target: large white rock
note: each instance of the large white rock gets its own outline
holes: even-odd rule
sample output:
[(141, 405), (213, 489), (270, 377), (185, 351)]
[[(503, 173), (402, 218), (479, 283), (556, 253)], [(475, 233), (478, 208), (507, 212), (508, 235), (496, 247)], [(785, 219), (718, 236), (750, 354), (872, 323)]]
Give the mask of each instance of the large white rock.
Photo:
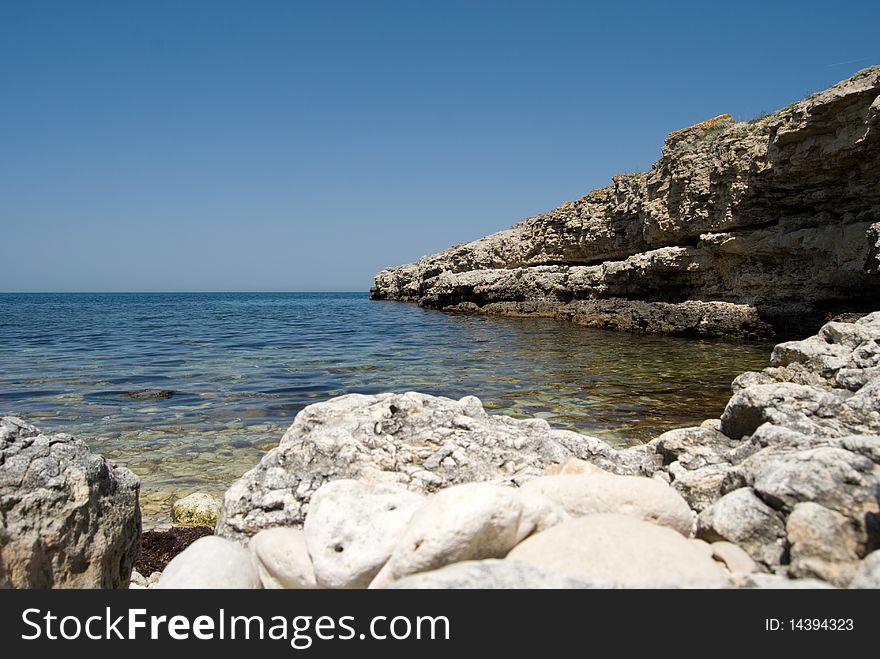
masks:
[(314, 571), (306, 546), (303, 531), (299, 529), (285, 528), (275, 528), (262, 531), (251, 539), (249, 546), (263, 589), (313, 589), (317, 587)]
[(414, 513), (425, 502), (425, 498), (400, 486), (372, 486), (353, 480), (337, 480), (324, 485), (313, 494), (304, 526), (305, 542), (313, 565), (318, 585), (324, 588), (366, 588), (388, 559)]
[(504, 557), (517, 542), (522, 505), (515, 489), (481, 483), (472, 483), (452, 487), (438, 493), (416, 512), (388, 561), (371, 584), (371, 588), (383, 587), (407, 575), (436, 569), (449, 564), (461, 561)]
[(634, 476), (619, 476), (610, 474), (572, 475), (547, 476), (531, 480), (521, 488), (524, 493), (540, 494), (557, 503), (573, 518), (600, 513), (620, 513), (669, 527), (686, 536), (691, 535), (695, 516), (681, 495), (665, 483), (657, 479)]
[(413, 392), (401, 394), (384, 393), (372, 396), (349, 394), (303, 408), (285, 434), (278, 447), (268, 452), (259, 463), (226, 491), (216, 534), (237, 539), (266, 528), (303, 525), (313, 493), (326, 482), (342, 479), (354, 479), (377, 484), (398, 484), (423, 495), (457, 484), (476, 482), (517, 485), (542, 474), (547, 466), (578, 457), (619, 473), (638, 473), (649, 466), (649, 451), (644, 445), (618, 451), (601, 440), (570, 431), (554, 429), (543, 419), (518, 419), (486, 413), (478, 399), (470, 395), (457, 401)]
[(519, 561), (491, 559), (476, 561), (466, 561), (453, 564), (436, 570), (411, 575), (391, 584), (388, 588), (397, 589), (585, 589), (600, 588), (604, 585), (552, 571)]
[(517, 560), (591, 581), (635, 588), (718, 588), (727, 586), (728, 582), (722, 569), (706, 550), (671, 529), (621, 514), (597, 514), (571, 520), (530, 537), (513, 549), (506, 557), (510, 560)]
[(239, 543), (215, 536), (206, 536), (197, 540), (169, 562), (162, 574), (156, 587), (160, 589), (255, 589), (260, 587), (260, 580), (248, 550)]

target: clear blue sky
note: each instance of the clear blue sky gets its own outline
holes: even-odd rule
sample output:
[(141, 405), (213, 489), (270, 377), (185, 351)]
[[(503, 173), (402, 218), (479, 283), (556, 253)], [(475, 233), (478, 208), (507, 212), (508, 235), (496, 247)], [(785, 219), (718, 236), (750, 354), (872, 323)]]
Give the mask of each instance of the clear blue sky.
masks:
[(658, 156), (665, 133), (723, 112), (749, 120), (880, 62), (880, 1), (860, 2), (518, 2), (282, 2), (254, 1), (45, 2), (1, 0), (0, 19), (0, 290), (155, 290), (366, 290), (378, 270), (502, 228), (603, 185), (616, 173), (647, 169)]

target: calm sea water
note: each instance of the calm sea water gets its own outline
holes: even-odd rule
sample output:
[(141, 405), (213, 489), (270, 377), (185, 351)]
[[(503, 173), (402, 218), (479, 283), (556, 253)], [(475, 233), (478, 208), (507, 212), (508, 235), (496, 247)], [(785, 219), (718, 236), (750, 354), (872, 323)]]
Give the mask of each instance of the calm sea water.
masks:
[[(403, 303), (370, 301), (365, 294), (0, 294), (0, 413), (18, 415), (48, 431), (65, 431), (82, 437), (95, 450), (130, 468), (143, 479), (142, 504), (147, 522), (167, 521), (172, 499), (198, 489), (218, 494), (276, 444), (296, 413), (306, 405), (346, 393), (414, 390), (456, 398), (474, 393), (490, 410), (520, 417), (540, 416), (557, 426), (586, 432), (620, 445), (645, 441), (664, 431), (719, 415), (729, 395), (729, 381), (741, 371), (764, 367), (770, 350), (766, 345), (631, 335), (594, 330), (559, 321), (446, 314)], [(136, 399), (126, 394), (145, 389), (172, 391), (168, 399)]]

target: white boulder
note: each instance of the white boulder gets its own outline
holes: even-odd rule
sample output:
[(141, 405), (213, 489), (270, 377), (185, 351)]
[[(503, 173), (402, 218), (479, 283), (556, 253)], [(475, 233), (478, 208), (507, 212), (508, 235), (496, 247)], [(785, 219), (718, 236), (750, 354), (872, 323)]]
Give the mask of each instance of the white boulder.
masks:
[(261, 531), (251, 539), (249, 546), (263, 589), (313, 589), (317, 587), (314, 571), (306, 546), (303, 531), (299, 529), (287, 528), (275, 528)]
[(727, 586), (728, 582), (722, 569), (705, 549), (672, 529), (620, 514), (597, 514), (571, 520), (530, 537), (513, 549), (507, 557), (590, 581), (611, 584), (620, 587), (643, 588), (718, 588)]
[(416, 512), (388, 560), (371, 584), (371, 588), (383, 587), (407, 575), (428, 571), (461, 561), (504, 557), (517, 542), (522, 505), (516, 489), (482, 483), (472, 483), (451, 487), (436, 494)]
[(522, 491), (542, 495), (558, 503), (572, 518), (601, 513), (619, 513), (672, 528), (686, 536), (690, 536), (694, 525), (695, 516), (681, 495), (665, 483), (657, 479), (637, 476), (621, 476), (610, 474), (585, 474), (575, 475), (546, 476), (531, 480), (522, 487)]
[(400, 486), (379, 485), (371, 486), (358, 481), (345, 479), (329, 482), (318, 489), (312, 497), (304, 527), (304, 536), (318, 585), (324, 588), (366, 588), (388, 559), (414, 513), (424, 503), (425, 498)]
[(156, 588), (161, 589), (256, 589), (260, 587), (260, 580), (247, 549), (239, 543), (215, 536), (205, 536), (197, 540), (170, 561), (162, 573)]

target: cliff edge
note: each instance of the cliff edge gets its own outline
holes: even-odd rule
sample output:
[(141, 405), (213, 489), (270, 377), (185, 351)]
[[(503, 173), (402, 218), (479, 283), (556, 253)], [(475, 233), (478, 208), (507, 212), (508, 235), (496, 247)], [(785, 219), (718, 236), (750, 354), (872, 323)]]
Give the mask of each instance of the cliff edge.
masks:
[(511, 228), (377, 274), (371, 298), (410, 301), (432, 308), (500, 314), (560, 317), (594, 327), (656, 333), (755, 338), (809, 333), (834, 314), (869, 311), (880, 306), (880, 66), (866, 69), (840, 83), (771, 114), (748, 122), (736, 122), (727, 114), (669, 134), (660, 157), (649, 172), (617, 175), (611, 184), (553, 210), (519, 222)]

